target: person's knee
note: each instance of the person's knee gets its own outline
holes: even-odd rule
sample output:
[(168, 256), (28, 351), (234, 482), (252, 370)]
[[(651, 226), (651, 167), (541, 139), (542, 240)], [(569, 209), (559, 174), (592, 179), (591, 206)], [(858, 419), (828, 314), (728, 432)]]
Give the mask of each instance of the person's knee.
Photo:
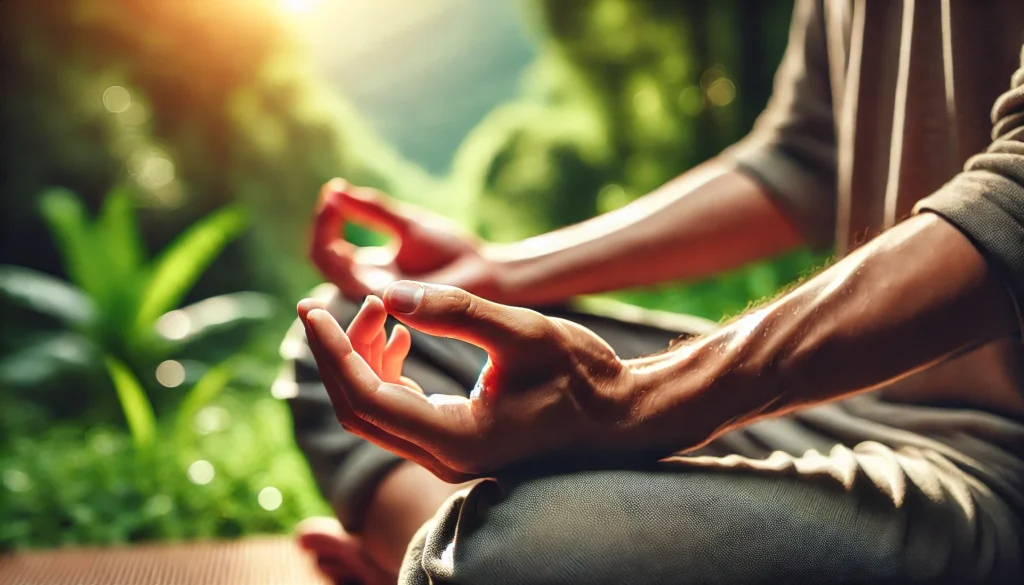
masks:
[(783, 582), (834, 575), (848, 582), (875, 582), (907, 575), (904, 538), (908, 520), (904, 511), (880, 508), (838, 486), (789, 477), (683, 471), (593, 471), (541, 477), (513, 483), (483, 482), (460, 498), (453, 499), (424, 534), (409, 573), (447, 583), (734, 583)]
[(410, 578), (402, 582), (415, 583), (412, 573), (446, 583), (615, 583), (648, 582), (651, 577), (671, 576), (673, 563), (657, 563), (657, 557), (666, 547), (683, 539), (690, 528), (677, 525), (674, 535), (651, 535), (648, 526), (672, 527), (669, 514), (659, 521), (652, 507), (658, 504), (653, 496), (669, 488), (658, 484), (658, 474), (644, 474), (631, 471), (597, 471), (540, 477), (514, 483), (482, 482), (460, 498), (453, 499), (422, 535), (421, 542), (412, 544), (406, 564)]

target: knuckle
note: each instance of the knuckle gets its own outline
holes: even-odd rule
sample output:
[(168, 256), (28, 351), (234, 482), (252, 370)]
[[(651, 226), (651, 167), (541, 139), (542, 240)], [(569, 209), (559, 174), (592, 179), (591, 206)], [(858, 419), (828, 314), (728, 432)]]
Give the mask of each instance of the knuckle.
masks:
[(564, 335), (560, 326), (553, 320), (531, 311), (528, 315), (519, 319), (516, 328), (516, 335), (532, 347), (542, 348), (546, 352), (554, 352), (547, 355), (552, 356), (564, 347), (562, 340)]
[(451, 288), (444, 291), (440, 301), (443, 312), (452, 317), (463, 318), (469, 320), (474, 319), (479, 310), (477, 300), (470, 295), (458, 289)]

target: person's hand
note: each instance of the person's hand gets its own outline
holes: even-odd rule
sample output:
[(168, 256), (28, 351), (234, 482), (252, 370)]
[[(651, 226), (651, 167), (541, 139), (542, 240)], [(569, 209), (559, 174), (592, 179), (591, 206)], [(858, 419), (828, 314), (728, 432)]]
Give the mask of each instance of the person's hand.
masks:
[(299, 546), (310, 553), (320, 572), (334, 583), (343, 583), (365, 585), (385, 585), (396, 582), (397, 575), (381, 566), (366, 549), (363, 539), (346, 531), (336, 519), (324, 517), (312, 517), (302, 521), (295, 529)]
[[(309, 256), (325, 278), (338, 287), (345, 297), (358, 300), (369, 294), (381, 295), (386, 287), (397, 280), (412, 278), (422, 281), (455, 285), (492, 298), (499, 292), (498, 280), (499, 272), (491, 261), (483, 256), (480, 242), (451, 222), (428, 211), (395, 201), (374, 189), (354, 186), (336, 178), (323, 187), (317, 209)], [(394, 244), (383, 247), (357, 247), (343, 239), (343, 230), (345, 222), (354, 222), (386, 233), (394, 238)]]
[[(303, 300), (297, 309), (338, 418), (346, 429), (427, 468), (445, 481), (457, 482), (493, 472), (518, 462), (541, 458), (649, 449), (637, 429), (639, 393), (634, 372), (594, 333), (572, 322), (545, 317), (535, 311), (496, 304), (455, 288), (401, 281), (386, 289), (382, 303), (374, 297), (367, 301), (347, 335), (319, 301)], [(430, 334), (461, 339), (486, 349), (491, 358), (470, 398), (425, 395), (396, 376), (399, 360), (401, 341), (386, 342), (382, 331), (371, 332), (374, 325), (383, 326), (385, 310), (409, 326)]]

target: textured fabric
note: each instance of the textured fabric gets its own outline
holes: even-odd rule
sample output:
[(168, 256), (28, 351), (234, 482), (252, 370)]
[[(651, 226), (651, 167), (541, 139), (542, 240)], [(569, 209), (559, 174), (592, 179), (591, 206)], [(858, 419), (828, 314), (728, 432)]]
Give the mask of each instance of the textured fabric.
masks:
[(398, 582), (406, 584), (586, 584), (907, 583), (1020, 583), (1024, 576), (1024, 460), (1010, 449), (1024, 444), (1024, 426), (994, 415), (887, 403), (870, 394), (758, 424), (725, 435), (696, 453), (672, 458), (651, 467), (559, 473), (540, 469), (529, 475), (488, 480), (452, 497), (411, 543)]
[[(1019, 0), (906, 0), (886, 2), (859, 0), (796, 0), (787, 50), (777, 73), (773, 95), (750, 135), (723, 155), (764, 185), (812, 243), (820, 247), (833, 243), (840, 257), (914, 212), (935, 212), (960, 229), (1003, 276), (1018, 308), (1024, 306), (1024, 14), (1024, 3)], [(948, 379), (985, 372), (987, 394), (1000, 397), (998, 409), (1024, 414), (1024, 345), (1003, 339), (992, 346), (966, 353), (903, 390), (902, 381), (888, 390), (890, 397), (903, 393), (917, 401), (936, 402), (948, 398)], [(1018, 319), (1018, 340), (1024, 321)]]
[(529, 476), (510, 476), (487, 481), (453, 497), (411, 543), (402, 571), (400, 583), (550, 583), (866, 583), (1020, 583), (1024, 553), (1024, 424), (987, 413), (891, 403), (869, 394), (752, 425), (724, 435), (698, 451), (651, 466), (566, 473), (534, 468)]

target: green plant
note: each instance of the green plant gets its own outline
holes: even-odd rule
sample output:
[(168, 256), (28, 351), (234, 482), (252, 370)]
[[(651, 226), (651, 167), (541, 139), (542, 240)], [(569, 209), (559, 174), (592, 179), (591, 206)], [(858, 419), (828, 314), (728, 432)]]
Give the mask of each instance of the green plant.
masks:
[[(209, 215), (189, 227), (152, 261), (146, 262), (128, 190), (115, 188), (106, 198), (96, 220), (91, 222), (81, 200), (68, 190), (52, 189), (41, 197), (41, 211), (60, 252), (70, 283), (20, 266), (0, 265), (0, 294), (6, 302), (34, 312), (29, 328), (36, 332), (28, 343), (0, 360), (0, 384), (34, 390), (86, 375), (109, 378), (136, 447), (147, 450), (153, 442), (157, 427), (153, 396), (156, 387), (144, 373), (180, 354), (186, 355), (207, 338), (248, 323), (264, 321), (271, 314), (272, 304), (265, 295), (250, 292), (216, 296), (176, 310), (188, 292), (225, 246), (243, 233), (247, 220), (240, 209), (228, 206)], [(230, 381), (238, 359), (230, 355), (197, 380), (182, 400), (182, 416), (190, 417)], [(41, 331), (40, 316), (61, 325), (60, 330)], [(60, 397), (74, 400), (74, 393), (61, 388)], [(195, 361), (196, 371), (202, 371), (205, 364)], [(103, 404), (102, 397), (90, 396), (93, 401)]]
[[(264, 393), (260, 398), (246, 387), (227, 389), (189, 421), (195, 447), (187, 458), (173, 441), (155, 441), (149, 458), (139, 458), (130, 436), (121, 429), (101, 424), (84, 430), (78, 422), (51, 422), (42, 432), (12, 437), (0, 451), (0, 549), (81, 545), (113, 545), (127, 542), (227, 538), (256, 533), (287, 533), (304, 517), (331, 513), (317, 491), (304, 459), (293, 444), (289, 414), (284, 404)], [(261, 500), (260, 495), (265, 489), (280, 491), (279, 502)], [(17, 407), (26, 415), (24, 403)]]

